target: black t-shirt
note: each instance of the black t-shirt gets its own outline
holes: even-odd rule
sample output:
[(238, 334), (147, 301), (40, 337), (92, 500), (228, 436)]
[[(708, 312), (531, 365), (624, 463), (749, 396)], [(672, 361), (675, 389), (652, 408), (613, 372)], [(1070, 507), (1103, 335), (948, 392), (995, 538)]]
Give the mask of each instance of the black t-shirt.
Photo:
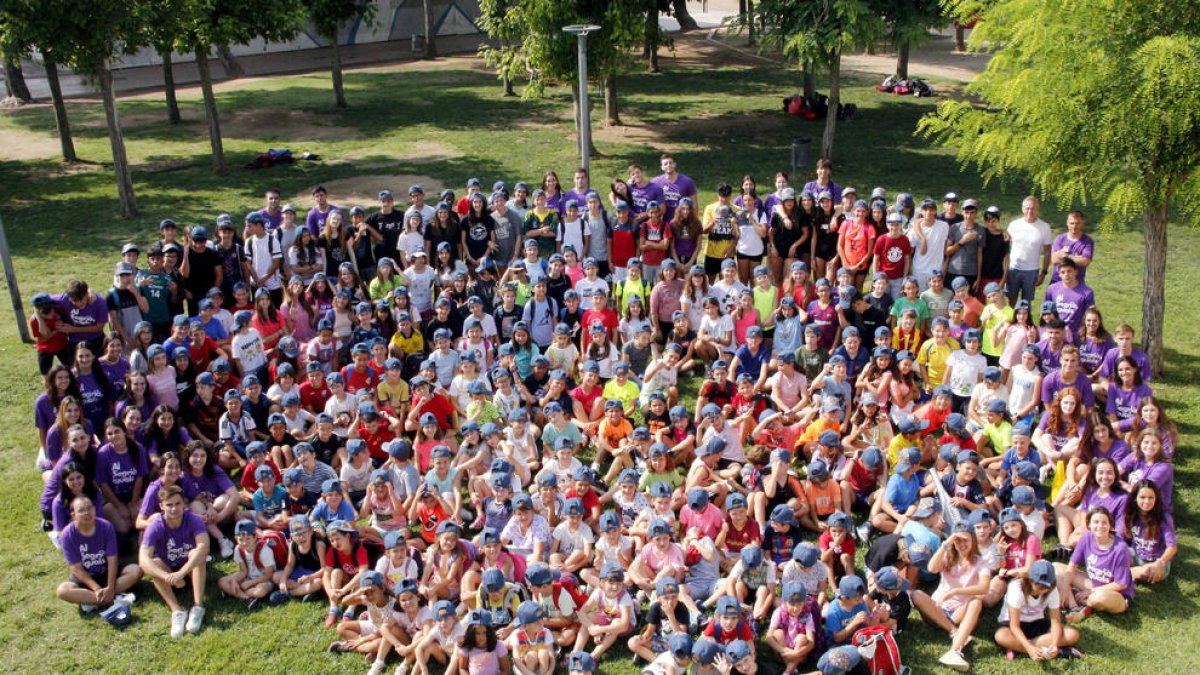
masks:
[(344, 445), (344, 441), (335, 434), (331, 434), (327, 441), (322, 441), (318, 435), (314, 435), (309, 442), (313, 447), (315, 455), (318, 461), (331, 465), (338, 449)]
[(545, 376), (541, 378), (532, 373), (523, 380), (523, 385), (529, 393), (539, 399), (546, 394), (546, 390), (550, 379), (548, 372)]
[(870, 594), (871, 599), (878, 603), (884, 603), (889, 609), (890, 618), (896, 622), (896, 628), (895, 633), (899, 633), (903, 631), (907, 624), (908, 617), (912, 609), (912, 604), (908, 593), (902, 592), (897, 593), (895, 597), (890, 599), (880, 591), (876, 590)]
[(948, 226), (963, 222), (965, 219), (962, 213), (957, 213), (952, 217), (947, 215), (944, 211), (937, 215), (937, 219), (947, 223)]
[(879, 537), (871, 544), (864, 558), (864, 563), (867, 568), (873, 571), (877, 571), (886, 566), (894, 566), (899, 559), (901, 534), (887, 534)]
[(984, 228), (985, 237), (983, 244), (982, 266), (980, 272), (980, 277), (984, 279), (999, 279), (1003, 277), (1005, 272), (1004, 265), (1004, 258), (1008, 255), (1010, 248), (1010, 242), (1006, 241), (1003, 232), (994, 233)]
[[(665, 639), (675, 632), (666, 613), (659, 602), (651, 603), (651, 605), (646, 615), (645, 624), (656, 626), (656, 631), (659, 636)], [(690, 617), (689, 611), (682, 602), (677, 602), (673, 612), (675, 621), (686, 629), (689, 625)]]
[(192, 294), (192, 298), (197, 302), (204, 297), (208, 290), (215, 285), (216, 277), (216, 271), (219, 267), (223, 268), (222, 257), (212, 248), (207, 247), (199, 253), (189, 247), (187, 253), (189, 264), (189, 275), (185, 282), (184, 288)]
[(517, 322), (522, 320), (524, 309), (520, 304), (514, 304), (513, 310), (508, 310), (501, 306), (497, 307), (493, 313), (498, 332), (502, 341), (509, 341), (512, 337), (514, 327)]
[(878, 327), (888, 325), (888, 314), (868, 302), (868, 307), (860, 314), (854, 315), (851, 321), (859, 330), (865, 345), (873, 344), (875, 332)]
[[(880, 311), (885, 317), (886, 324), (886, 317), (890, 315), (890, 312), (894, 302), (890, 295), (886, 293), (880, 298), (871, 293), (867, 293), (864, 297), (867, 302), (872, 307)], [(873, 341), (873, 332), (869, 335), (864, 334), (862, 337), (866, 340), (869, 339)]]
[(487, 281), (478, 277), (470, 283), (467, 288), (468, 296), (474, 296), (480, 298), (483, 303), (485, 313), (491, 313), (495, 305), (496, 285), (496, 280)]
[(568, 326), (573, 341), (579, 337), (579, 329), (582, 323), (583, 309), (579, 308), (573, 312), (564, 306), (559, 312), (559, 316), (558, 321)]
[(461, 226), (465, 234), (467, 250), (470, 257), (477, 260), (483, 257), (487, 252), (487, 247), (494, 228), (494, 223), (490, 215), (477, 220), (467, 217)]
[(285, 505), (291, 515), (301, 515), (309, 513), (315, 507), (318, 502), (317, 496), (312, 493), (305, 491), (300, 498), (293, 498), (289, 493), (285, 498)]
[(243, 249), (235, 244), (231, 249), (222, 249), (219, 244), (213, 249), (218, 258), (222, 271), (222, 291), (227, 299), (225, 304), (232, 305), (232, 288), (238, 281), (243, 281), (242, 266), (244, 255)]
[(452, 338), (456, 339), (462, 336), (462, 322), (455, 312), (451, 311), (447, 320), (440, 320), (436, 316), (423, 324), (422, 331), (427, 347), (427, 351), (432, 351), (434, 342), (432, 337), (436, 331), (441, 328), (446, 328), (451, 332)]
[(375, 248), (376, 258), (390, 257), (394, 260), (396, 256), (398, 240), (404, 229), (403, 211), (393, 209), (391, 213), (376, 212), (367, 217), (366, 222), (383, 236), (382, 242), (377, 242)]
[(435, 256), (439, 245), (443, 243), (449, 243), (451, 252), (451, 260), (457, 260), (459, 256), (460, 232), (460, 227), (457, 221), (451, 221), (445, 227), (437, 226), (431, 223), (425, 230), (426, 242), (426, 250), (430, 256)]
[(336, 238), (332, 241), (327, 240), (323, 235), (318, 240), (318, 247), (322, 249), (325, 253), (326, 275), (332, 279), (336, 279), (339, 272), (340, 263), (350, 261), (350, 252), (348, 247), (342, 245), (341, 239)]
[(547, 295), (555, 300), (560, 308), (563, 306), (565, 292), (572, 288), (572, 283), (569, 277), (563, 274), (556, 278), (549, 274), (546, 275), (547, 285)]

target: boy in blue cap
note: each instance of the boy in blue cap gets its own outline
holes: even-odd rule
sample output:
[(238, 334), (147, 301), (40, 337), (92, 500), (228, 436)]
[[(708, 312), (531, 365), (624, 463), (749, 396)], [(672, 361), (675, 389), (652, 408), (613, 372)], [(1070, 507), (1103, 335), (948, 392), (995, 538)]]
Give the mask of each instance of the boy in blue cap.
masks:
[(810, 610), (807, 591), (804, 585), (798, 582), (792, 582), (784, 585), (779, 605), (772, 616), (764, 641), (784, 661), (786, 673), (793, 673), (804, 663), (815, 647), (816, 639), (816, 630), (815, 619)]
[(861, 628), (876, 625), (877, 621), (865, 600), (866, 588), (862, 579), (856, 575), (847, 575), (839, 582), (836, 600), (826, 605), (824, 613), (826, 637), (830, 644), (839, 645), (848, 644), (854, 633)]
[(774, 600), (777, 581), (775, 565), (764, 559), (763, 549), (758, 545), (752, 544), (740, 549), (740, 559), (733, 566), (724, 582), (724, 587), (718, 593), (736, 598), (741, 603), (752, 603), (751, 618), (758, 623), (768, 618)]
[(516, 617), (517, 628), (509, 635), (506, 641), (511, 656), (514, 669), (519, 675), (552, 675), (556, 666), (556, 650), (555, 642), (550, 630), (545, 627), (545, 613), (539, 602), (528, 600), (521, 603), (517, 608)]
[(689, 638), (685, 657), (690, 661), (691, 648), (689, 632), (692, 620), (689, 610), (679, 599), (681, 587), (674, 577), (662, 577), (656, 584), (655, 595), (656, 601), (651, 604), (646, 616), (642, 632), (629, 639), (627, 646), (635, 655), (634, 660), (635, 665), (658, 661), (663, 652), (676, 652), (671, 647), (671, 641), (681, 636)]
[(606, 563), (600, 573), (600, 587), (592, 594), (579, 613), (581, 627), (575, 646), (577, 651), (582, 650), (589, 640), (594, 640), (595, 644), (591, 656), (596, 659), (615, 644), (618, 638), (632, 632), (636, 627), (636, 618), (634, 602), (625, 585), (625, 572), (617, 563)]
[(725, 646), (736, 640), (743, 640), (753, 645), (755, 637), (754, 627), (751, 620), (742, 616), (743, 608), (737, 597), (726, 595), (717, 598), (714, 618), (708, 623), (703, 632), (704, 637), (710, 639), (718, 645)]
[(764, 535), (762, 545), (763, 550), (769, 557), (772, 563), (779, 565), (791, 558), (793, 550), (800, 541), (802, 536), (801, 529), (795, 517), (793, 509), (788, 504), (778, 504), (771, 512), (768, 525), (764, 530)]
[(273, 547), (265, 544), (258, 546), (257, 525), (251, 520), (241, 520), (235, 526), (235, 538), (237, 543), (234, 558), (238, 565), (238, 571), (222, 577), (218, 582), (221, 591), (229, 596), (243, 601), (248, 609), (255, 609), (274, 589), (273, 577), (278, 566), (287, 561), (276, 561)]

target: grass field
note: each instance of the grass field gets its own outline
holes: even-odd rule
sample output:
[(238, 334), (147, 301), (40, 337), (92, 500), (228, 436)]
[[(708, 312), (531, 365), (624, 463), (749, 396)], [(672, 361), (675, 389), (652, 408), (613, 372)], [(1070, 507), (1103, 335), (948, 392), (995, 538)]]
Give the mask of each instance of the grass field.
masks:
[[(0, 113), (0, 206), (25, 301), (37, 290), (60, 290), (70, 278), (82, 277), (102, 291), (121, 242), (150, 242), (160, 218), (210, 225), (217, 212), (239, 214), (259, 206), (264, 188), (280, 186), (286, 200), (297, 200), (318, 183), (330, 184), (331, 202), (349, 205), (348, 194), (372, 195), (382, 187), (403, 191), (409, 181), (461, 187), (469, 176), (535, 182), (550, 167), (567, 181), (577, 161), (569, 136), (569, 97), (561, 87), (539, 102), (500, 98), (498, 82), (471, 60), (455, 59), (438, 66), (376, 68), (347, 73), (348, 112), (333, 113), (326, 74), (238, 82), (218, 87), (230, 170), (220, 177), (210, 171), (198, 92), (181, 91), (185, 125), (169, 126), (163, 102), (154, 96), (123, 100), (120, 105), (142, 216), (132, 222), (120, 219), (100, 105), (81, 101), (69, 105), (80, 156), (91, 163), (67, 168), (54, 160), (53, 115), (44, 105)], [(362, 671), (360, 657), (328, 655), (320, 607), (292, 604), (247, 615), (240, 604), (220, 600), (213, 584), (204, 632), (173, 642), (166, 637), (167, 613), (147, 583), (140, 586), (135, 624), (119, 633), (53, 599), (53, 589), (64, 576), (62, 561), (39, 530), (35, 503), (41, 487), (32, 466), (37, 443), (30, 412), (39, 384), (32, 347), (20, 343), (13, 320), (0, 325), (0, 539), (6, 542), (0, 585), (0, 640), (10, 672), (112, 671), (141, 672)], [(719, 179), (736, 184), (748, 172), (767, 185), (774, 171), (787, 168), (792, 135), (820, 136), (820, 125), (782, 116), (779, 101), (798, 87), (798, 77), (762, 63), (666, 59), (664, 75), (633, 75), (620, 79), (622, 113), (631, 128), (598, 130), (596, 143), (604, 156), (593, 161), (594, 182), (623, 174), (626, 163), (639, 161), (654, 175), (661, 150), (672, 150), (682, 171), (695, 178), (707, 203)], [(1200, 667), (1194, 640), (1199, 633), (1196, 508), (1200, 501), (1194, 444), (1200, 436), (1195, 377), (1200, 371), (1200, 322), (1196, 322), (1195, 275), (1200, 275), (1200, 232), (1173, 226), (1167, 283), (1167, 374), (1154, 385), (1184, 434), (1175, 475), (1180, 548), (1171, 579), (1152, 589), (1140, 588), (1133, 611), (1122, 617), (1089, 619), (1083, 626), (1085, 661), (1044, 665), (1049, 671), (1183, 673)], [(841, 184), (934, 196), (952, 190), (1015, 213), (1027, 187), (1019, 180), (985, 189), (976, 175), (960, 172), (950, 153), (911, 136), (917, 120), (934, 101), (879, 95), (866, 80), (854, 80), (844, 97), (861, 108), (858, 120), (840, 125), (836, 177)], [(1123, 321), (1139, 327), (1143, 249), (1138, 231), (1096, 234), (1099, 252), (1089, 277), (1110, 328)], [(968, 654), (978, 673), (1017, 673), (1042, 669), (1026, 661), (1008, 663), (990, 641), (994, 615), (989, 611)], [(918, 625), (899, 640), (905, 659), (918, 672), (933, 672), (949, 640)], [(239, 166), (270, 147), (318, 153), (323, 160), (252, 172)], [(604, 673), (634, 673), (626, 652), (618, 649), (601, 662)], [(1061, 231), (1062, 213), (1051, 208), (1044, 217)], [(212, 576), (230, 570), (227, 563), (215, 565)]]

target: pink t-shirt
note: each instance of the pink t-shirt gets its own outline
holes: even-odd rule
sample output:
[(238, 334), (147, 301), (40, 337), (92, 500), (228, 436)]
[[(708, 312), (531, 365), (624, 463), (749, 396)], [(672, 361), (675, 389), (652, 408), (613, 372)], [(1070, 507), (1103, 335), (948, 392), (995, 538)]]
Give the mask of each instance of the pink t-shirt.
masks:
[(746, 344), (745, 338), (747, 330), (753, 326), (759, 325), (759, 312), (755, 309), (743, 312), (739, 319), (734, 320), (734, 329), (736, 341), (736, 345)]
[(700, 537), (709, 537), (715, 540), (721, 529), (724, 521), (722, 510), (709, 502), (704, 510), (698, 513), (689, 506), (685, 505), (680, 511), (680, 521), (685, 532), (694, 527), (698, 529)]
[(1011, 543), (1002, 562), (1003, 569), (1018, 569), (1024, 566), (1027, 560), (1036, 560), (1042, 558), (1042, 551), (1041, 542), (1034, 534), (1030, 533), (1027, 536), (1023, 546), (1012, 544)]
[(499, 659), (508, 655), (508, 649), (502, 642), (497, 641), (495, 649), (491, 651), (476, 648), (464, 650), (468, 660), (468, 675), (499, 675), (501, 672)]
[(942, 571), (939, 585), (932, 598), (939, 606), (948, 611), (954, 611), (968, 602), (971, 598), (960, 595), (956, 595), (947, 599), (944, 597), (952, 590), (959, 589), (977, 584), (982, 573), (990, 571), (985, 556), (979, 556), (973, 565), (967, 565), (957, 564)]
[(683, 549), (677, 543), (672, 543), (664, 554), (655, 545), (648, 545), (643, 548), (639, 556), (653, 573), (657, 574), (663, 569), (669, 566), (676, 567), (685, 567)]

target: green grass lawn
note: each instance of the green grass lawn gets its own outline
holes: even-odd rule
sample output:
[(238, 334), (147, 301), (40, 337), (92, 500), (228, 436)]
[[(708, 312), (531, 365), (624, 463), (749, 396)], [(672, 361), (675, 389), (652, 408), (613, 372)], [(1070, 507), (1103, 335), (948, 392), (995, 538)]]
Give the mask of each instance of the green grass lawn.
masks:
[[(69, 103), (79, 154), (93, 164), (67, 169), (54, 160), (0, 161), (1, 208), (25, 301), (37, 290), (60, 290), (70, 278), (84, 278), (102, 291), (123, 241), (150, 242), (160, 218), (210, 225), (217, 212), (238, 214), (260, 206), (263, 189), (278, 185), (287, 199), (320, 183), (374, 176), (425, 176), (460, 190), (469, 176), (534, 182), (550, 167), (567, 181), (577, 161), (569, 136), (569, 97), (561, 87), (539, 102), (501, 98), (495, 77), (460, 60), (437, 69), (392, 67), (350, 72), (345, 79), (351, 110), (333, 113), (327, 75), (317, 74), (222, 85), (217, 95), (226, 123), (225, 149), (231, 168), (222, 176), (211, 173), (197, 92), (180, 92), (186, 125), (170, 127), (162, 100), (144, 97), (120, 103), (142, 216), (130, 222), (119, 217), (101, 108), (93, 103)], [(365, 668), (360, 657), (329, 655), (321, 608), (296, 604), (246, 614), (240, 604), (219, 600), (214, 581), (205, 631), (174, 642), (166, 638), (167, 611), (148, 584), (141, 584), (134, 625), (119, 633), (53, 599), (53, 589), (64, 577), (63, 562), (37, 527), (36, 499), (41, 487), (32, 466), (37, 444), (30, 412), (40, 385), (32, 347), (22, 344), (12, 320), (0, 326), (0, 478), (0, 538), (7, 544), (0, 584), (0, 636), (11, 672), (84, 671), (234, 672), (262, 670), (358, 672)], [(792, 135), (820, 136), (821, 124), (782, 116), (779, 101), (799, 87), (798, 77), (770, 66), (696, 65), (658, 75), (633, 75), (620, 79), (622, 116), (649, 129), (649, 134), (598, 133), (597, 145), (604, 156), (592, 162), (597, 186), (636, 160), (655, 175), (660, 151), (673, 150), (682, 171), (695, 178), (707, 203), (720, 179), (736, 184), (747, 172), (768, 186), (774, 171), (787, 168)], [(1200, 232), (1174, 226), (1166, 287), (1167, 373), (1154, 387), (1182, 429), (1176, 490), (1181, 549), (1170, 580), (1153, 589), (1140, 588), (1133, 611), (1123, 617), (1090, 619), (1083, 625), (1085, 661), (1045, 665), (1053, 671), (1180, 673), (1200, 667), (1193, 639), (1199, 634), (1196, 508), (1198, 462), (1192, 453), (1200, 428), (1194, 377), (1200, 372), (1200, 333), (1192, 274), (1200, 275)], [(923, 197), (952, 190), (1015, 213), (1027, 187), (1019, 180), (985, 189), (976, 175), (960, 172), (951, 154), (911, 135), (917, 120), (935, 101), (877, 94), (866, 80), (853, 81), (844, 98), (860, 107), (859, 119), (839, 126), (836, 179), (864, 190), (877, 185)], [(1138, 231), (1097, 234), (1098, 255), (1089, 277), (1110, 328), (1123, 321), (1140, 328), (1142, 245)], [(52, 111), (42, 105), (0, 114), (0, 136), (11, 148), (22, 142), (54, 143)], [(930, 672), (949, 643), (944, 635), (924, 628), (917, 625), (900, 639), (902, 653), (915, 672)], [(988, 612), (967, 655), (980, 673), (1029, 672), (1039, 667), (1003, 659), (990, 639), (995, 613)], [(323, 160), (253, 172), (239, 168), (256, 153), (273, 147), (318, 153)], [(623, 648), (603, 659), (604, 673), (635, 673)], [(367, 180), (364, 194), (405, 185)], [(1062, 213), (1051, 208), (1044, 216), (1061, 231)], [(226, 562), (213, 567), (214, 576), (232, 569)], [(345, 204), (334, 189), (330, 201)]]

